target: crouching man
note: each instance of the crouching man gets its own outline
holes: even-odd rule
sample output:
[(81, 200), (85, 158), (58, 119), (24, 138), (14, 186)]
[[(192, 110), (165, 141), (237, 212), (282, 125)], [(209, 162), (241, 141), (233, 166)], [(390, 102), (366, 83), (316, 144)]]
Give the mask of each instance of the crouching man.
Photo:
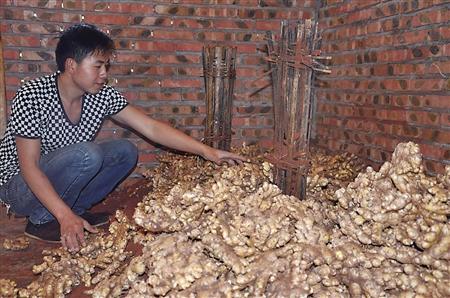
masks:
[(95, 227), (109, 222), (106, 213), (90, 213), (89, 209), (108, 195), (119, 182), (126, 178), (136, 165), (138, 154), (136, 146), (127, 140), (116, 140), (98, 143), (93, 141), (105, 118), (109, 117), (133, 129), (152, 141), (171, 148), (199, 155), (208, 160), (218, 163), (226, 162), (233, 163), (243, 161), (242, 157), (232, 153), (212, 148), (190, 137), (166, 124), (151, 118), (127, 102), (120, 92), (106, 84), (110, 60), (114, 52), (114, 44), (110, 37), (91, 24), (77, 24), (67, 29), (60, 37), (55, 53), (58, 72), (29, 81), (20, 88), (14, 98), (6, 131), (0, 145), (0, 198), (13, 213), (29, 217), (24, 233), (33, 238), (51, 242), (61, 242), (63, 246), (72, 251), (77, 251), (85, 242), (84, 231), (97, 232)]

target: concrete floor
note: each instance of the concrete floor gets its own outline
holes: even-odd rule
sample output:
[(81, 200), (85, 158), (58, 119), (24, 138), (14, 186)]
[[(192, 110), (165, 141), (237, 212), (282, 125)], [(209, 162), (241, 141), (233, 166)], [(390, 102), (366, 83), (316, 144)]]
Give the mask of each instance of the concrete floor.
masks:
[[(59, 247), (59, 244), (51, 244), (36, 240), (30, 238), (30, 243), (29, 247), (23, 250), (15, 251), (5, 250), (2, 245), (5, 238), (13, 239), (22, 235), (27, 222), (26, 218), (18, 218), (6, 214), (6, 207), (0, 206), (0, 279), (9, 279), (13, 280), (17, 283), (17, 287), (25, 287), (32, 281), (37, 278), (31, 271), (32, 265), (42, 263), (42, 250)], [(92, 211), (107, 211), (112, 213), (118, 209), (123, 209), (127, 215), (131, 217), (138, 202), (142, 200), (143, 196), (149, 192), (149, 188), (143, 179), (129, 179), (123, 183), (102, 202), (92, 208)], [(77, 287), (68, 297), (89, 297), (83, 294), (85, 288), (81, 287)], [(105, 230), (108, 227), (104, 226)]]

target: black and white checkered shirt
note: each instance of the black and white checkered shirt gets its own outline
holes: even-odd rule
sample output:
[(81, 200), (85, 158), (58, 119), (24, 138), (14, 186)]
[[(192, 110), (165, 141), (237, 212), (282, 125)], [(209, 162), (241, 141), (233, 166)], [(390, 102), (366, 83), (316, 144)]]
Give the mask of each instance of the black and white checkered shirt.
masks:
[(111, 86), (105, 86), (96, 94), (85, 94), (83, 98), (82, 109), (79, 122), (75, 124), (71, 122), (65, 112), (59, 96), (56, 80), (58, 74), (54, 73), (28, 82), (19, 89), (13, 101), (11, 113), (5, 133), (0, 145), (0, 185), (6, 184), (14, 175), (19, 174), (19, 168), (15, 136), (34, 139), (41, 139), (41, 156), (57, 149), (71, 144), (93, 140), (106, 117), (117, 113), (123, 109), (128, 103), (122, 95)]

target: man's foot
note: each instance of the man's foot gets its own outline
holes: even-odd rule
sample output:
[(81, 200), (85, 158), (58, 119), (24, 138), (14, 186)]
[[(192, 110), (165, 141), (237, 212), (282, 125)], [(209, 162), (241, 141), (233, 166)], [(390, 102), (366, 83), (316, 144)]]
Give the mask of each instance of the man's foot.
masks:
[(94, 227), (98, 227), (106, 224), (109, 223), (109, 216), (110, 214), (106, 212), (103, 212), (91, 213), (87, 211), (84, 212), (86, 213), (81, 214), (80, 217), (87, 221), (90, 225)]
[(60, 226), (57, 220), (53, 220), (43, 224), (36, 225), (29, 221), (26, 226), (24, 234), (29, 237), (35, 239), (43, 241), (50, 243), (60, 243)]

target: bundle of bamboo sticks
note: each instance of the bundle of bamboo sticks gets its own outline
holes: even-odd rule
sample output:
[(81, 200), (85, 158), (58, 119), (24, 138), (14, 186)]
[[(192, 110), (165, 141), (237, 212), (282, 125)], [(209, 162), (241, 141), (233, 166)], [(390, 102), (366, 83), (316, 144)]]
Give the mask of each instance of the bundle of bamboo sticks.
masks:
[(231, 125), (232, 109), (235, 74), (235, 69), (236, 47), (216, 46), (205, 46), (203, 49), (203, 65), (206, 97), (206, 120), (204, 137), (205, 143), (212, 147), (225, 150), (229, 150), (231, 145)]
[(275, 167), (275, 183), (287, 194), (294, 195), (300, 198), (304, 198), (306, 191), (306, 178), (309, 167), (309, 149), (311, 125), (312, 101), (311, 95), (313, 71), (330, 72), (328, 68), (317, 60), (331, 58), (316, 55), (320, 52), (314, 49), (317, 30), (315, 24), (311, 19), (297, 21), (294, 27), (286, 21), (282, 21), (280, 38), (276, 45), (271, 32), (267, 32), (268, 48), (268, 58), (273, 86), (274, 130), (274, 150), (270, 159)]

